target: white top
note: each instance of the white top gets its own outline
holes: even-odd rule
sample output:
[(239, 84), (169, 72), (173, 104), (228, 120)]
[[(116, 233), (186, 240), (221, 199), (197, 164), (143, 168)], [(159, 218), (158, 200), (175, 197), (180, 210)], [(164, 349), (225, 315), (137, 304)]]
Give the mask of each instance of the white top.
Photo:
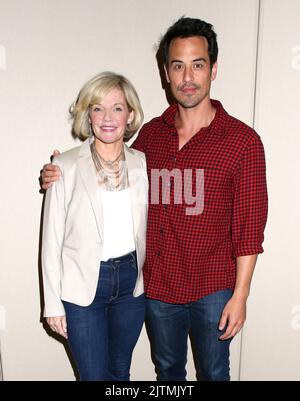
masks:
[(110, 258), (122, 256), (135, 250), (134, 232), (133, 225), (133, 220), (131, 207), (130, 190), (129, 188), (119, 191), (106, 191), (99, 188), (103, 210), (104, 236), (104, 244), (101, 259), (102, 261), (106, 261)]

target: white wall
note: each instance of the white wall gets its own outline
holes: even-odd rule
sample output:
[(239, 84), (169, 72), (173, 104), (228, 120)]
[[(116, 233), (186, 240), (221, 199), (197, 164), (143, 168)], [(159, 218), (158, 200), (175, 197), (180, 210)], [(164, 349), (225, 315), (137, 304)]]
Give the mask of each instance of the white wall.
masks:
[(261, 10), (256, 110), (255, 117), (255, 128), (262, 134), (266, 152), (268, 171), (268, 184), (270, 203), (265, 245), (266, 252), (261, 258), (260, 265), (256, 272), (249, 307), (248, 323), (244, 331), (241, 374), (241, 380), (300, 380), (300, 348), (299, 344), (300, 334), (300, 293), (299, 289), (300, 275), (300, 249), (299, 245), (300, 219), (300, 193), (299, 189), (300, 173), (300, 29), (299, 21), (300, 11), (300, 2), (296, 0), (283, 1), (277, 0), (263, 0)]
[[(62, 344), (46, 334), (40, 322), (40, 305), (38, 263), (40, 215), (42, 196), (39, 192), (39, 171), (55, 147), (64, 150), (76, 145), (71, 137), (67, 110), (83, 83), (98, 72), (109, 69), (122, 73), (132, 80), (140, 95), (147, 120), (161, 113), (167, 104), (161, 85), (155, 58), (155, 45), (168, 26), (183, 14), (212, 22), (218, 34), (220, 51), (218, 79), (214, 83), (212, 95), (222, 101), (229, 112), (251, 125), (256, 111), (255, 125), (267, 147), (269, 184), (271, 201), (265, 253), (259, 260), (250, 301), (248, 322), (243, 334), (241, 375), (242, 379), (280, 379), (300, 378), (297, 368), (296, 342), (299, 335), (297, 314), (292, 328), (292, 312), (300, 303), (296, 284), (299, 280), (297, 239), (299, 216), (296, 184), (300, 169), (297, 154), (299, 120), (296, 116), (299, 93), (299, 50), (300, 40), (297, 18), (300, 12), (298, 1), (262, 0), (259, 51), (259, 76), (257, 82), (257, 103), (254, 102), (259, 0), (162, 0), (156, 4), (150, 0), (0, 0), (0, 127), (2, 150), (0, 161), (1, 178), (0, 239), (2, 245), (0, 255), (0, 333), (2, 360), (5, 380), (74, 380), (74, 375)], [(144, 331), (134, 353), (132, 380), (151, 380), (155, 378), (149, 354), (148, 341)], [(232, 379), (238, 380), (240, 365), (240, 335), (232, 344)], [(191, 356), (188, 365), (189, 379), (195, 380)], [(271, 361), (282, 365), (279, 370)], [(294, 86), (298, 79), (298, 94)]]

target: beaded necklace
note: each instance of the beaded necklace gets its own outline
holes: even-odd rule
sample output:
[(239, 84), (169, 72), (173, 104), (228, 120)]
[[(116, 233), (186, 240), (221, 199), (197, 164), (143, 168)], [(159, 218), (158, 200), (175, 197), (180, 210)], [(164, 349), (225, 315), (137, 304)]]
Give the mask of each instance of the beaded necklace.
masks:
[(122, 150), (115, 160), (105, 160), (97, 151), (95, 147), (95, 141), (90, 146), (93, 161), (97, 172), (99, 185), (104, 189), (108, 191), (121, 191), (129, 186), (127, 170), (125, 159), (124, 147), (122, 145)]

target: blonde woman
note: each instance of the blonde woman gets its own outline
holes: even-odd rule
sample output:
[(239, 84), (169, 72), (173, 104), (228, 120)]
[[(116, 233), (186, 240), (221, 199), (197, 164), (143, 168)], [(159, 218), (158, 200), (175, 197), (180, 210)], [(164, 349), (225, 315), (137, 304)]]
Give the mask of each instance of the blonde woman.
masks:
[(42, 259), (45, 306), (44, 315), (51, 329), (67, 339), (79, 373), (80, 380), (129, 380), (132, 352), (139, 336), (144, 320), (144, 302), (142, 269), (145, 257), (148, 186), (145, 157), (143, 153), (129, 148), (123, 143), (139, 129), (143, 119), (143, 114), (137, 93), (131, 83), (124, 77), (111, 72), (104, 72), (89, 80), (83, 87), (70, 111), (73, 122), (73, 134), (85, 141), (82, 145), (55, 157), (53, 162), (60, 167), (62, 177), (46, 193), (44, 214)]

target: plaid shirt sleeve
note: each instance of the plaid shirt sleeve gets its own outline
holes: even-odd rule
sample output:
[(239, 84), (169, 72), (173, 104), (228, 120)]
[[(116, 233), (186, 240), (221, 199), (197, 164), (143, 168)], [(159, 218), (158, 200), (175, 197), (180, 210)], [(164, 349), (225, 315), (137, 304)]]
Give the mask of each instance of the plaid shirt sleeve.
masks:
[(232, 226), (232, 232), (233, 252), (235, 257), (263, 253), (262, 243), (264, 238), (264, 229), (266, 224), (267, 216), (268, 199), (267, 194), (265, 159), (263, 144), (257, 135), (246, 148), (238, 166), (234, 173), (233, 182), (233, 192), (234, 196), (233, 203)]
[(140, 151), (144, 153), (146, 152), (146, 145), (147, 135), (146, 131), (143, 126), (140, 131), (137, 137), (131, 146), (132, 148)]

